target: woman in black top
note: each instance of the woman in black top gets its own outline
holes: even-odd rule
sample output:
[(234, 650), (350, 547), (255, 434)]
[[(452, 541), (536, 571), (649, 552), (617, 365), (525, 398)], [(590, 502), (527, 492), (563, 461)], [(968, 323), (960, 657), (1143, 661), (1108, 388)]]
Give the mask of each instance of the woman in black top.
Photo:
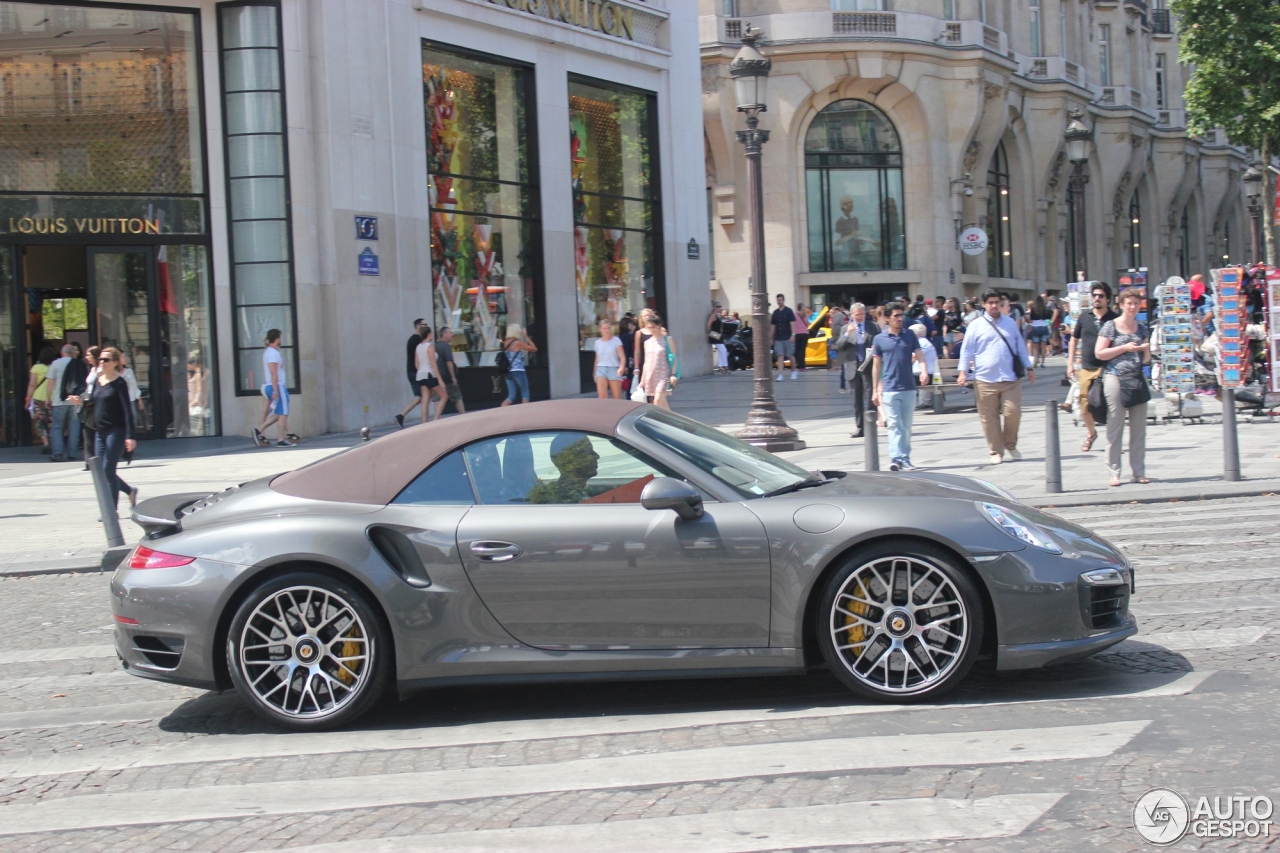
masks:
[(96, 378), (83, 397), (68, 397), (74, 403), (91, 402), (96, 429), (94, 454), (103, 459), (104, 469), (115, 503), (121, 493), (129, 495), (130, 506), (136, 505), (138, 491), (123, 481), (115, 471), (125, 450), (133, 451), (137, 442), (131, 437), (136, 427), (127, 384), (121, 375), (122, 360), (120, 351), (114, 347), (104, 347), (100, 353)]

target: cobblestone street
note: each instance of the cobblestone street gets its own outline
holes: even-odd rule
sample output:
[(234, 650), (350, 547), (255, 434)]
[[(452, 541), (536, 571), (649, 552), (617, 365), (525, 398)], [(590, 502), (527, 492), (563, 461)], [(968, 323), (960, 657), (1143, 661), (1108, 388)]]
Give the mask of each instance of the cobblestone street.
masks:
[[(1131, 823), (1136, 797), (1159, 785), (1186, 796), (1280, 795), (1273, 721), (1280, 690), (1280, 560), (1280, 497), (1261, 496), (1062, 508), (1055, 510), (1124, 548), (1137, 568), (1137, 636), (1093, 658), (1038, 671), (996, 673), (983, 662), (944, 703), (888, 707), (856, 700), (823, 669), (802, 677), (564, 685), (438, 688), (384, 704), (350, 732), (283, 735), (251, 714), (236, 697), (140, 680), (120, 671), (113, 655), (106, 575), (65, 573), (0, 579), (0, 611), (11, 627), (8, 656), (0, 665), (0, 851), (417, 851), (645, 851), (894, 850), (1136, 850), (1146, 846)], [(139, 462), (135, 477), (151, 493), (232, 482), (315, 459), (347, 440), (334, 438), (328, 447)], [(43, 520), (63, 513), (85, 550), (100, 549), (79, 473), (12, 476), (0, 486), (10, 502), (20, 493)], [(845, 400), (829, 395), (816, 402), (786, 401), (787, 413), (814, 444), (797, 456), (815, 468), (828, 457), (856, 470), (861, 447), (837, 436), (848, 424), (822, 414)], [(935, 433), (921, 459), (953, 456), (951, 469), (970, 474), (976, 416), (959, 413), (917, 421)], [(978, 476), (1034, 491), (1037, 463), (986, 467)], [(1262, 840), (1183, 840), (1178, 849), (1280, 849), (1273, 835)], [(1262, 451), (1270, 424), (1247, 425), (1256, 470), (1275, 474)], [(37, 553), (46, 521), (8, 519)], [(707, 418), (723, 385), (704, 382), (699, 417)], [(1216, 426), (1170, 426), (1169, 435), (1210, 436)], [(782, 391), (788, 395), (826, 376), (809, 376)], [(1217, 466), (1208, 443), (1196, 456)]]

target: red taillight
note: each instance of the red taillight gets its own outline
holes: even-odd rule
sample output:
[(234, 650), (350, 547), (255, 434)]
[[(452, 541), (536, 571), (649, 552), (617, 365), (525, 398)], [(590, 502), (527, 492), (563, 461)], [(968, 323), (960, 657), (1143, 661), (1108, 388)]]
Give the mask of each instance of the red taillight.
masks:
[(114, 615), (115, 622), (128, 625), (139, 625), (138, 620), (128, 617), (118, 615)]
[(156, 551), (140, 545), (132, 552), (129, 563), (129, 569), (153, 569), (179, 567), (192, 563), (195, 558)]

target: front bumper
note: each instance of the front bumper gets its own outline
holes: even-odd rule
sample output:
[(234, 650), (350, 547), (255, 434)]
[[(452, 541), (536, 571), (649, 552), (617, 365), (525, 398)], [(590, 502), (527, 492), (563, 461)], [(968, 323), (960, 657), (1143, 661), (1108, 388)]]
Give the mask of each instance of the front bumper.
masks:
[(1029, 643), (1013, 645), (999, 645), (997, 649), (996, 666), (999, 671), (1037, 668), (1056, 663), (1063, 663), (1084, 658), (1104, 650), (1136, 634), (1138, 630), (1136, 620), (1132, 614), (1127, 614), (1123, 626), (1108, 632), (1078, 639), (1039, 643)]

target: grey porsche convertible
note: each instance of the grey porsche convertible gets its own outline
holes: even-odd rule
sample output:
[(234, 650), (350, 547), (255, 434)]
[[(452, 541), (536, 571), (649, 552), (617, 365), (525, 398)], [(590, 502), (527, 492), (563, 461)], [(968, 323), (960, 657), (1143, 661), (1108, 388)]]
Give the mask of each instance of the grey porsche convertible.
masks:
[(806, 470), (679, 414), (625, 401), (574, 400), (530, 404), (468, 414), (394, 433), (293, 471), (210, 494), (178, 494), (141, 502), (132, 516), (147, 534), (112, 577), (115, 646), (125, 668), (138, 676), (211, 689), (234, 689), (261, 715), (288, 728), (317, 729), (348, 724), (395, 685), (402, 697), (428, 687), (482, 681), (792, 674), (825, 664), (853, 692), (874, 700), (917, 702), (937, 699), (960, 682), (981, 655), (1005, 671), (1093, 655), (1137, 632), (1128, 608), (1134, 571), (1121, 551), (1087, 530), (1030, 507), (991, 483), (948, 474), (869, 474)]

